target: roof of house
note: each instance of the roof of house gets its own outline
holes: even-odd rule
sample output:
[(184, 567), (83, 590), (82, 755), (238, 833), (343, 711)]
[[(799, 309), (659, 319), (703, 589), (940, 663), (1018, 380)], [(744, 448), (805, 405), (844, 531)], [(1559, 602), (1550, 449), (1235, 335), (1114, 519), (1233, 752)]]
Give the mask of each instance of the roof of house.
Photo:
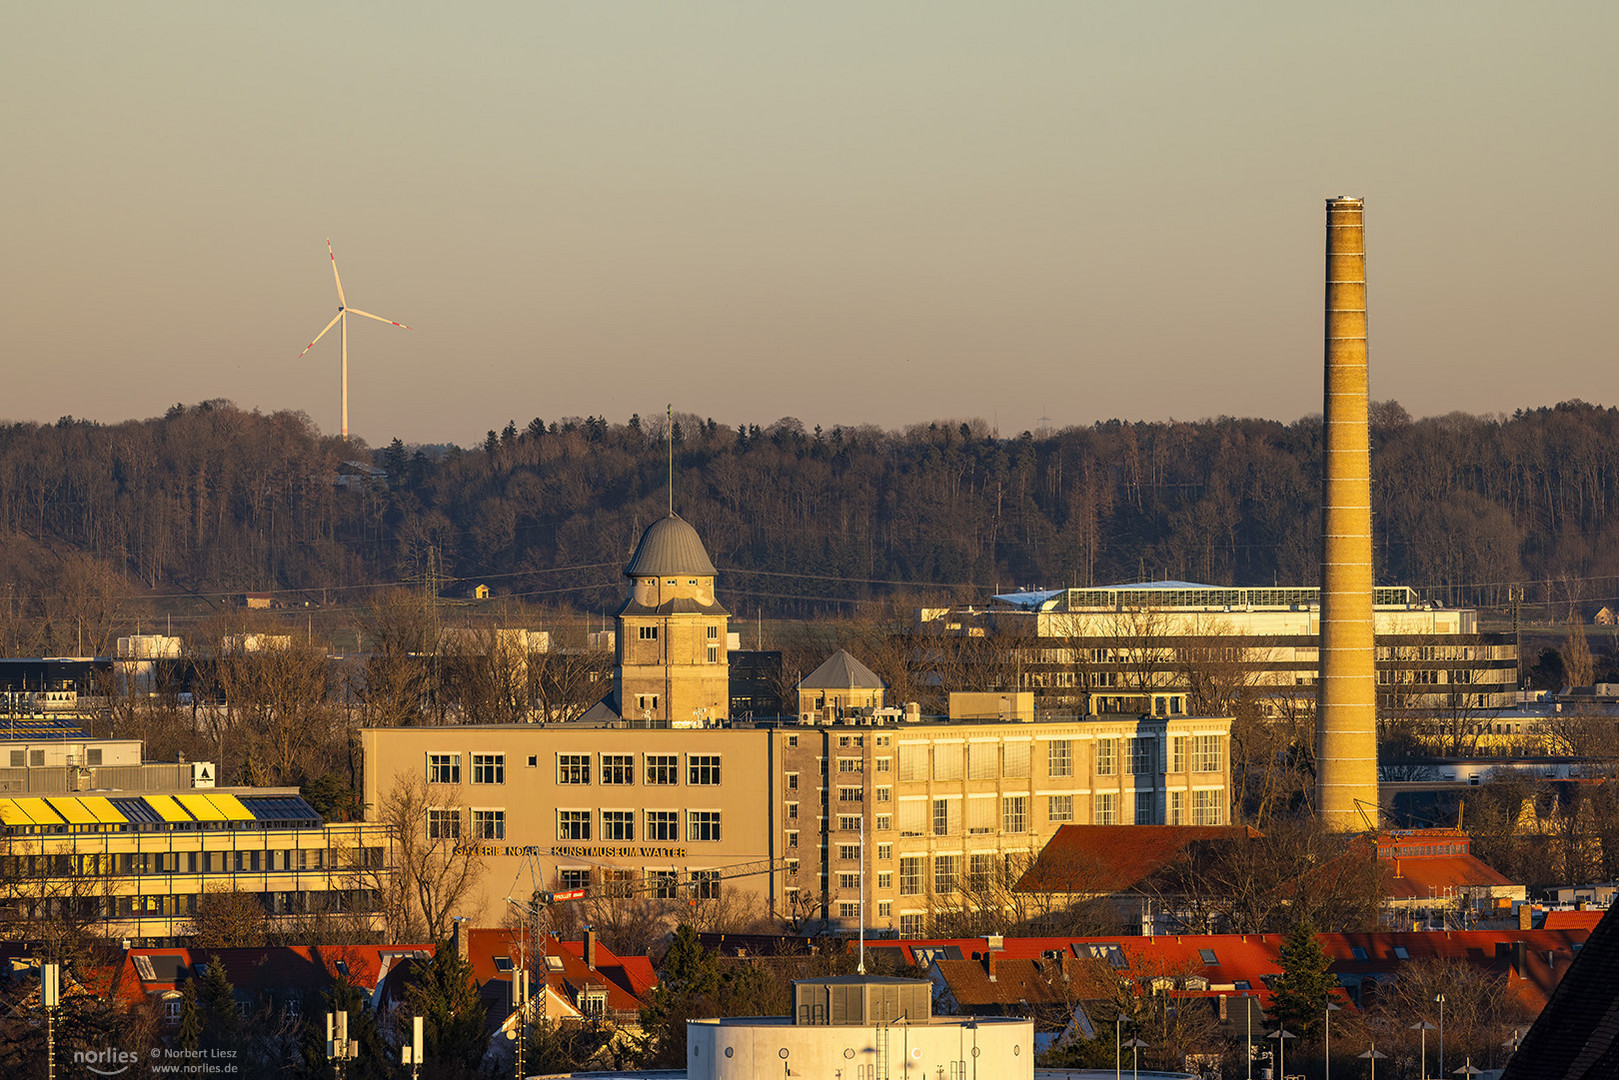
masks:
[[(596, 966), (592, 970), (583, 959), (584, 943), (576, 941), (560, 941), (553, 937), (548, 940), (546, 982), (554, 992), (571, 1001), (588, 986), (600, 986), (607, 992), (607, 1007), (614, 1012), (636, 1011), (642, 1006), (640, 995), (657, 983), (647, 957), (620, 958), (598, 942), (596, 946)], [(492, 983), (507, 983), (522, 946), (534, 940), (519, 930), (504, 928), (485, 928), (468, 930), (468, 956), (477, 982), (482, 988)]]
[(1591, 909), (1589, 910), (1548, 910), (1544, 912), (1540, 929), (1551, 930), (1563, 930), (1582, 929), (1588, 932), (1595, 929), (1605, 915), (1605, 910)]
[(1454, 889), (1511, 886), (1511, 881), (1472, 854), (1448, 856), (1388, 859), (1384, 858), (1378, 861), (1391, 871), (1383, 876), (1383, 884), (1386, 895), (1393, 899), (1414, 899), (1441, 896)]
[(1053, 959), (1005, 958), (997, 955), (993, 980), (986, 961), (969, 959), (936, 959), (932, 966), (959, 1008), (967, 1010), (1069, 1003), (1077, 1000), (1109, 996), (1110, 989), (1091, 965), (1079, 963), (1076, 957), (1066, 954)]
[(298, 946), (218, 949), (186, 948), (126, 950), (115, 966), (110, 995), (129, 1003), (180, 989), (186, 980), (201, 976), (202, 967), (216, 960), (224, 965), (226, 978), (240, 995), (255, 996), (266, 992), (280, 998), (325, 989), (344, 974), (355, 985), (372, 992), (374, 1001), (398, 996), (412, 960), (432, 957), (434, 945), (391, 945)]
[(1619, 1075), (1619, 919), (1610, 912), (1590, 934), (1580, 952), (1506, 1066), (1501, 1080), (1595, 1080)]
[(696, 530), (679, 516), (672, 513), (655, 522), (644, 533), (624, 573), (628, 577), (675, 575), (685, 574), (712, 577), (716, 575), (716, 571)]
[(886, 689), (886, 683), (865, 665), (845, 650), (839, 649), (798, 684), (799, 690), (876, 689)]
[(1239, 843), (1259, 838), (1259, 832), (1244, 826), (1101, 825), (1065, 825), (1060, 827), (1015, 887), (1017, 891), (1104, 894), (1131, 889), (1176, 858), (1191, 845), (1211, 843)]
[[(1336, 972), (1347, 985), (1364, 979), (1396, 977), (1402, 964), (1446, 958), (1469, 963), (1484, 972), (1509, 975), (1507, 989), (1533, 1010), (1543, 1005), (1588, 937), (1583, 929), (1562, 930), (1370, 933), (1317, 935)], [(1211, 993), (1252, 993), (1268, 1004), (1266, 978), (1281, 973), (1282, 934), (1129, 936), (1106, 938), (1004, 938), (996, 950), (999, 965), (1024, 960), (1070, 957), (1101, 960), (1137, 982), (1149, 977), (1202, 978)], [(867, 941), (867, 950), (897, 949), (906, 962), (923, 966), (942, 963), (957, 972), (960, 964), (981, 964), (989, 945), (984, 938)], [(1509, 946), (1523, 942), (1522, 971), (1514, 969)]]

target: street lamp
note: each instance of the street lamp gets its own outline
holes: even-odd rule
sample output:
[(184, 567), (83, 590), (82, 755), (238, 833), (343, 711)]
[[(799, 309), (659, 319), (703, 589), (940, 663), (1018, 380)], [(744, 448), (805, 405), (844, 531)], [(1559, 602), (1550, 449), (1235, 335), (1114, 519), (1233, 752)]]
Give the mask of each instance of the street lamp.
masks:
[(1370, 1063), (1370, 1074), (1371, 1080), (1375, 1080), (1375, 1063), (1377, 1059), (1381, 1059), (1386, 1057), (1386, 1055), (1376, 1050), (1374, 1043), (1372, 1047), (1369, 1051), (1357, 1055), (1359, 1058), (1368, 1059)]
[(1277, 1073), (1279, 1078), (1285, 1078), (1285, 1040), (1298, 1037), (1283, 1027), (1267, 1036), (1267, 1038), (1277, 1040), (1278, 1058)]
[(1439, 1040), (1438, 1059), (1438, 1073), (1442, 1076), (1444, 1071), (1443, 1067), (1444, 1057), (1444, 1011), (1445, 997), (1444, 993), (1437, 993), (1435, 999), (1439, 1006), (1438, 1036)]
[(1116, 1080), (1122, 1080), (1122, 1027), (1123, 1017), (1121, 1011), (1116, 1017)]
[(1409, 1025), (1409, 1029), (1421, 1032), (1421, 1052), (1420, 1060), (1421, 1064), (1419, 1074), (1420, 1080), (1427, 1080), (1426, 1067), (1426, 1031), (1435, 1029), (1435, 1024), (1425, 1021), (1415, 1024)]
[(1131, 1040), (1128, 1044), (1132, 1049), (1132, 1076), (1134, 1080), (1138, 1077), (1138, 1054), (1140, 1048), (1147, 1048), (1151, 1045), (1137, 1037)]
[(1341, 1007), (1333, 1003), (1329, 996), (1324, 1009), (1324, 1080), (1330, 1080), (1330, 1012), (1335, 1011), (1341, 1011)]

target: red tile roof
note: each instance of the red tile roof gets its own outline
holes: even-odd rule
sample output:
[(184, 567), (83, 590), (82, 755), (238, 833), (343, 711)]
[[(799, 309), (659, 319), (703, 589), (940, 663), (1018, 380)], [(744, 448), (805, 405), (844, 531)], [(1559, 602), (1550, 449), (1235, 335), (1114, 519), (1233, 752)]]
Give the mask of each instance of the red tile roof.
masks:
[[(1321, 934), (1318, 939), (1333, 962), (1333, 972), (1348, 976), (1397, 975), (1401, 964), (1435, 958), (1457, 959), (1492, 972), (1513, 973), (1508, 988), (1533, 1009), (1541, 1007), (1588, 935), (1584, 929), (1556, 930)], [(1265, 1003), (1270, 997), (1263, 978), (1281, 973), (1280, 953), (1282, 934), (1248, 935), (1170, 935), (1099, 938), (1005, 938), (997, 954), (1011, 959), (1027, 959), (1051, 954), (1110, 959), (1124, 976), (1136, 979), (1158, 975), (1205, 978), (1214, 992), (1243, 981)], [(968, 963), (988, 949), (984, 938), (868, 941), (867, 950), (897, 949), (908, 964), (953, 950), (962, 958), (946, 963)], [(1523, 943), (1523, 972), (1511, 972), (1511, 955), (1498, 955), (1497, 944)], [(1367, 959), (1358, 959), (1355, 949), (1361, 949)]]
[(1386, 896), (1397, 900), (1427, 898), (1431, 896), (1444, 897), (1448, 892), (1464, 888), (1509, 887), (1514, 883), (1471, 854), (1433, 857), (1397, 858), (1380, 858), (1379, 863), (1390, 871), (1382, 876)]
[(1261, 834), (1245, 825), (1220, 827), (1133, 825), (1102, 826), (1066, 825), (1060, 827), (1016, 887), (1017, 891), (1102, 894), (1120, 892), (1136, 886), (1193, 845), (1215, 843), (1239, 843), (1259, 838)]
[[(653, 975), (649, 984), (645, 981), (650, 974), (650, 962), (644, 957), (630, 959), (643, 962), (628, 964), (598, 942), (596, 946), (596, 966), (593, 970), (583, 960), (583, 942), (561, 941), (553, 936), (548, 941), (547, 955), (560, 959), (561, 970), (546, 970), (547, 985), (564, 999), (573, 1000), (576, 992), (588, 984), (599, 985), (606, 989), (608, 1009), (618, 1012), (635, 1012), (643, 1005), (639, 995), (632, 988), (639, 980), (647, 989), (657, 981)], [(486, 928), (468, 930), (468, 957), (472, 965), (475, 980), (482, 988), (491, 983), (509, 984), (511, 973), (498, 970), (495, 957), (510, 957), (514, 964), (524, 942), (533, 949), (533, 937), (515, 929)]]
[(1563, 930), (1582, 929), (1588, 931), (1593, 930), (1606, 913), (1602, 910), (1547, 910), (1545, 914), (1541, 930)]

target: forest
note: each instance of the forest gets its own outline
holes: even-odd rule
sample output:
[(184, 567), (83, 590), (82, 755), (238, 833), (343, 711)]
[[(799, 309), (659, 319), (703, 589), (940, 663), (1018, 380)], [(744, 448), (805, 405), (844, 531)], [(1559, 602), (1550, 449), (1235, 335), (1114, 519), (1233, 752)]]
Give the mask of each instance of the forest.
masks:
[[(722, 574), (721, 589), (736, 615), (785, 619), (854, 614), (862, 604), (932, 596), (979, 600), (995, 589), (1177, 578), (1220, 584), (1312, 583), (1317, 578), (1321, 418), (1291, 421), (1224, 417), (1196, 421), (1110, 422), (1001, 438), (980, 420), (808, 430), (792, 417), (731, 428), (688, 413), (612, 424), (602, 417), (512, 420), (474, 447), (370, 446), (323, 435), (303, 413), (260, 414), (217, 400), (172, 407), (165, 416), (106, 425), (74, 419), (0, 426), (0, 572), (6, 584), (4, 645), (12, 655), (106, 652), (109, 636), (161, 609), (152, 603), (186, 597), (216, 608), (229, 593), (276, 592), (290, 605), (318, 605), (384, 583), (486, 583), (497, 594), (595, 613), (613, 606), (620, 591), (619, 573), (642, 529), (671, 505), (680, 513), (697, 526)], [(1508, 415), (1413, 418), (1394, 401), (1372, 407), (1375, 523), (1379, 581), (1416, 586), (1430, 599), (1500, 608), (1515, 596), (1555, 617), (1619, 592), (1619, 410), (1572, 401)]]

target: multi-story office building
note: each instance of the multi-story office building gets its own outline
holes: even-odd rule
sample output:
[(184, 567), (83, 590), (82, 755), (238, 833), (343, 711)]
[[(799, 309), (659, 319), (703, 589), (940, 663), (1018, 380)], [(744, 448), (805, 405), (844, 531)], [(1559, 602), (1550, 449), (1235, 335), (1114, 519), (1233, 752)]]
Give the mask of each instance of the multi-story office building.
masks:
[(0, 769), (0, 927), (31, 937), (52, 919), (65, 919), (110, 937), (159, 946), (186, 938), (199, 897), (208, 892), (236, 890), (255, 895), (272, 926), (290, 925), (305, 914), (349, 914), (374, 921), (375, 896), (391, 866), (391, 837), (384, 827), (367, 823), (326, 824), (294, 789), (214, 788), (212, 763), (140, 763), (138, 743), (81, 738), (51, 751), (35, 744), (0, 744), (0, 753), (13, 767)]
[(882, 679), (842, 652), (807, 679), (798, 696), (808, 724), (721, 722), (726, 656), (725, 610), (714, 599), (712, 566), (691, 525), (671, 516), (649, 528), (627, 570), (631, 595), (618, 614), (615, 693), (576, 723), (378, 728), (363, 730), (367, 816), (378, 817), (395, 790), (425, 784), (424, 835), (471, 851), (486, 870), (465, 915), (500, 922), (512, 886), (571, 889), (631, 876), (651, 891), (700, 903), (737, 889), (750, 895), (755, 914), (856, 925), (864, 892), (867, 926), (919, 933), (933, 912), (960, 907), (975, 880), (1029, 858), (1067, 822), (1225, 824), (1229, 810), (1229, 719), (1186, 716), (1185, 695), (1164, 691), (1144, 699), (1140, 715), (1092, 715), (1042, 721), (1016, 710), (1017, 720), (923, 721), (915, 710), (885, 709)]
[[(378, 808), (400, 780), (426, 782), (429, 805), (420, 826), (429, 837), (468, 846), (486, 868), (467, 915), (498, 922), (511, 886), (572, 889), (604, 884), (622, 875), (663, 885), (650, 891), (700, 901), (734, 888), (751, 893), (756, 914), (856, 923), (864, 881), (867, 926), (918, 933), (935, 908), (961, 906), (974, 879), (1018, 869), (1064, 824), (1226, 824), (1229, 813), (1229, 719), (1168, 714), (1159, 716), (1107, 715), (1049, 722), (834, 724), (651, 730), (586, 724), (374, 728), (363, 731), (366, 804)], [(773, 872), (731, 879), (767, 859)]]
[[(1315, 587), (1233, 588), (1169, 581), (1132, 585), (1019, 592), (995, 596), (987, 608), (923, 609), (919, 614), (919, 634), (986, 638), (997, 646), (984, 652), (1010, 688), (1034, 691), (1043, 710), (1080, 712), (1139, 709), (1145, 696), (1163, 688), (1205, 693), (1250, 692), (1273, 708), (1313, 701), (1319, 676), (1320, 594)], [(1513, 635), (1481, 631), (1475, 610), (1438, 608), (1421, 602), (1409, 587), (1379, 587), (1374, 591), (1379, 711), (1441, 709), (1493, 710), (1512, 706), (1517, 685), (1517, 646)], [(917, 649), (921, 664), (933, 651)]]

